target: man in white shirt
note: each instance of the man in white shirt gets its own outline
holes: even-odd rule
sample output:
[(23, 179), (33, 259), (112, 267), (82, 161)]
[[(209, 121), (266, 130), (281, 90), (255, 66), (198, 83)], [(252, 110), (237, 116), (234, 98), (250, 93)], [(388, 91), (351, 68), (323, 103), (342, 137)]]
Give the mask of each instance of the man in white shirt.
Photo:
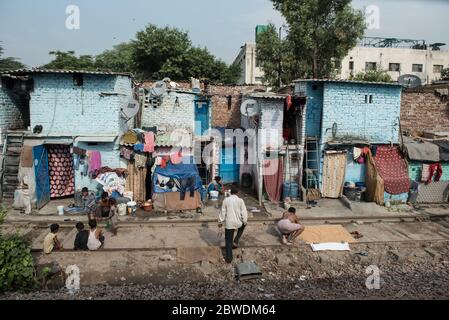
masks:
[[(238, 247), (238, 243), (241, 237), (246, 226), (248, 217), (246, 208), (245, 204), (243, 200), (237, 196), (238, 190), (235, 186), (231, 186), (231, 195), (223, 200), (221, 211), (219, 215), (219, 228), (221, 228), (224, 222), (225, 226), (225, 236), (226, 252), (225, 259), (227, 263), (231, 263), (233, 258), (232, 249)], [(234, 236), (234, 230), (238, 230), (235, 239)]]

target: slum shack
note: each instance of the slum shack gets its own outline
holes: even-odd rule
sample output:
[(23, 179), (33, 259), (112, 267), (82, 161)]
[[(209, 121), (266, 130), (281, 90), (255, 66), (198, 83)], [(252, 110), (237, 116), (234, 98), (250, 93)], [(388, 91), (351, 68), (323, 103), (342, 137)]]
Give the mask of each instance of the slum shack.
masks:
[[(248, 94), (244, 97), (242, 105), (242, 127), (247, 130), (247, 134), (250, 142), (241, 149), (241, 175), (248, 174), (254, 179), (254, 187), (257, 192), (259, 201), (266, 200), (277, 202), (284, 198), (301, 199), (300, 189), (302, 174), (302, 167), (304, 151), (304, 141), (305, 119), (304, 115), (305, 105), (301, 99), (296, 99), (288, 95), (265, 92)], [(249, 128), (253, 130), (252, 135), (248, 133)]]
[(375, 202), (382, 205), (391, 201), (406, 202), (410, 185), (407, 163), (400, 150), (399, 139), (399, 123), (401, 100), (401, 88), (399, 84), (343, 80), (308, 79), (295, 81), (295, 95), (306, 97), (306, 132), (304, 172), (305, 188), (318, 188), (324, 198), (339, 198), (344, 195), (352, 200), (358, 201), (363, 200)]
[[(33, 69), (22, 69), (3, 72), (1, 76), (1, 95), (11, 112), (1, 114), (3, 153), (5, 157), (2, 168), (2, 196), (5, 201), (14, 198), (25, 199), (32, 208), (40, 209), (53, 200), (79, 198), (81, 188), (86, 187), (95, 192), (105, 191), (111, 194), (123, 196), (125, 191), (126, 165), (119, 157), (119, 137), (133, 126), (134, 117), (129, 117), (122, 111), (129, 106), (137, 107), (137, 102), (133, 99), (134, 85), (131, 74), (125, 73), (65, 70)], [(19, 120), (11, 118), (11, 114), (16, 115)]]

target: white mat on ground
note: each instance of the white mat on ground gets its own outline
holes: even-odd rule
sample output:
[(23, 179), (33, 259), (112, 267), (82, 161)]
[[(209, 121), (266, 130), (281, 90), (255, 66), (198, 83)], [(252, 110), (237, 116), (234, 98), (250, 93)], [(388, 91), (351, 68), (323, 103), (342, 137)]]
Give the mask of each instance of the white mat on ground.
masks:
[(324, 251), (328, 250), (335, 251), (350, 251), (350, 248), (348, 243), (346, 242), (342, 243), (331, 242), (327, 243), (320, 243), (316, 244), (312, 243), (311, 246), (313, 251)]

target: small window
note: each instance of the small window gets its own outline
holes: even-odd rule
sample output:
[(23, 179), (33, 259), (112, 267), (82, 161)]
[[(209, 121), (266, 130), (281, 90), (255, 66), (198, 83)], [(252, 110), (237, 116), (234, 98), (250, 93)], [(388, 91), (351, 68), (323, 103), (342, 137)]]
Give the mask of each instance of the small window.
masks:
[(365, 104), (369, 104), (367, 103), (372, 104), (373, 102), (373, 95), (365, 95)]
[(389, 63), (389, 71), (398, 72), (400, 71), (400, 63)]
[(367, 71), (372, 70), (376, 70), (377, 68), (377, 63), (375, 62), (366, 62), (365, 65), (365, 70)]
[(74, 74), (73, 77), (73, 82), (74, 86), (83, 86), (83, 74)]
[(352, 70), (350, 71), (354, 70), (354, 61), (349, 61), (349, 70)]
[(433, 65), (433, 73), (441, 73), (443, 69), (443, 65)]
[(423, 65), (421, 64), (412, 64), (412, 72), (422, 72), (423, 70)]

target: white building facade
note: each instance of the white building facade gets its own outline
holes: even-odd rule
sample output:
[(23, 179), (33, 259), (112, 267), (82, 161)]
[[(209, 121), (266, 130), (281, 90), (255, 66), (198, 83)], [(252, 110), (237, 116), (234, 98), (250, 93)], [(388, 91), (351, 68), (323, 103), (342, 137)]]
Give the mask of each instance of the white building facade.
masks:
[[(342, 60), (339, 78), (345, 80), (349, 79), (351, 75), (370, 70), (386, 70), (395, 82), (399, 76), (406, 74), (412, 74), (417, 76), (422, 79), (422, 84), (430, 84), (434, 81), (440, 79), (442, 70), (449, 67), (449, 51), (445, 50), (419, 49), (392, 47), (374, 47), (358, 46), (349, 51), (346, 57)], [(241, 75), (237, 84), (262, 84), (264, 75), (263, 71), (257, 64), (255, 43), (245, 43), (242, 47), (234, 63), (241, 66)]]
[(239, 79), (237, 84), (242, 85), (244, 84), (249, 85), (263, 84), (263, 78), (264, 74), (261, 68), (258, 66), (256, 56), (256, 43), (252, 42), (248, 42), (243, 45), (240, 50), (237, 57), (233, 62), (241, 67), (241, 75)]
[(406, 74), (412, 74), (421, 78), (423, 84), (430, 84), (432, 81), (441, 79), (441, 71), (445, 68), (449, 68), (449, 51), (441, 50), (401, 48), (365, 47), (359, 46), (349, 51), (348, 55), (342, 60), (340, 78), (343, 79), (349, 79), (351, 75), (370, 70), (384, 70), (396, 81), (399, 76)]

